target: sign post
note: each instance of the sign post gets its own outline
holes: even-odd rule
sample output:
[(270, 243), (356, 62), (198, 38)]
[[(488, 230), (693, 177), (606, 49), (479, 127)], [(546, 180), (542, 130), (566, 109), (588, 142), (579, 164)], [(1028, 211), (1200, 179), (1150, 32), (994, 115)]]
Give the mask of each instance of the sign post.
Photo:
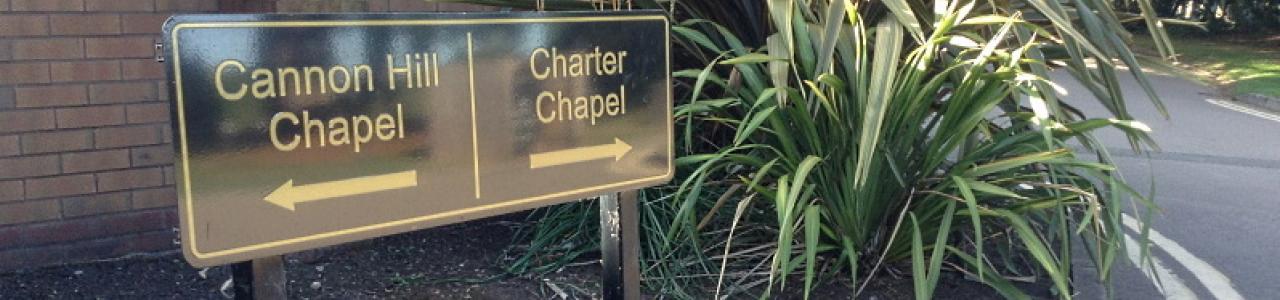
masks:
[[(222, 265), (496, 215), (664, 183), (672, 177), (672, 124), (668, 21), (660, 10), (562, 13), (373, 14), (331, 15), (187, 15), (174, 17), (165, 24), (164, 53), (170, 80), (183, 254), (195, 266)], [(628, 250), (627, 210), (621, 208), (621, 247)], [(633, 192), (631, 200), (611, 203), (635, 206)]]
[(286, 277), (284, 269), (282, 256), (275, 255), (232, 264), (231, 269), (234, 287), (233, 296), (237, 299), (287, 299)]
[(606, 194), (599, 197), (601, 230), (602, 275), (603, 299), (640, 299), (640, 293), (639, 236), (637, 191), (632, 191)]

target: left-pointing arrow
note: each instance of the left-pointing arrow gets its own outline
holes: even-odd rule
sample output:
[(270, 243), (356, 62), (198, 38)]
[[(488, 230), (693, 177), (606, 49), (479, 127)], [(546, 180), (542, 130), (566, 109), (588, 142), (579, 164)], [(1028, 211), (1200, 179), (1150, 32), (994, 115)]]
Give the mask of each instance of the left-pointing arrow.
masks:
[(393, 173), (359, 177), (305, 185), (295, 186), (292, 179), (288, 180), (282, 185), (263, 198), (265, 201), (293, 211), (297, 203), (349, 196), (412, 187), (417, 186), (416, 170)]

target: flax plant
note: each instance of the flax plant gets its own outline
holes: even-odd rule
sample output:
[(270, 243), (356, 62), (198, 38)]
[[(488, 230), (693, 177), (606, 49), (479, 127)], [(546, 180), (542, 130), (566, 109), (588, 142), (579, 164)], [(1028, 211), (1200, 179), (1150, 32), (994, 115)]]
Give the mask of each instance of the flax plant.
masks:
[[(944, 271), (967, 274), (1009, 298), (1029, 298), (1009, 278), (1043, 278), (1061, 298), (1070, 298), (1072, 239), (1078, 240), (1105, 280), (1122, 250), (1121, 213), (1127, 210), (1146, 219), (1155, 204), (1125, 184), (1106, 151), (1089, 133), (1106, 128), (1124, 131), (1134, 152), (1155, 147), (1146, 127), (1131, 118), (1117, 78), (1133, 75), (1157, 109), (1164, 110), (1126, 44), (1130, 39), (1106, 0), (883, 0), (734, 0), (726, 1), (635, 1), (635, 7), (665, 9), (676, 22), (672, 32), (681, 51), (676, 52), (680, 95), (676, 109), (678, 178), (670, 185), (643, 191), (642, 218), (645, 286), (652, 293), (681, 299), (795, 293), (807, 296), (820, 281), (847, 277), (855, 295), (888, 269), (898, 269), (913, 278), (916, 298), (930, 299)], [(595, 209), (590, 202), (542, 210), (512, 271), (547, 270), (582, 257), (596, 245), (584, 231), (594, 230)], [(1055, 94), (1060, 88), (1047, 78), (1053, 68), (1063, 68), (1106, 108), (1111, 115), (1086, 117)], [(547, 0), (548, 9), (590, 9), (589, 2)], [(486, 0), (468, 2), (532, 8), (534, 1)], [(1162, 53), (1173, 53), (1158, 23), (1151, 23), (1155, 40), (1165, 39)]]
[[(1118, 35), (1087, 26), (1088, 36), (1053, 13), (1055, 3), (1032, 3), (1049, 9), (1038, 12), (1051, 22), (1046, 27), (1022, 19), (1022, 10), (1005, 10), (982, 1), (932, 1), (932, 10), (918, 10), (908, 1), (883, 1), (892, 13), (872, 21), (854, 1), (768, 1), (769, 19), (776, 30), (759, 49), (745, 48), (733, 32), (708, 22), (686, 21), (673, 31), (717, 56), (703, 69), (676, 72), (693, 82), (690, 102), (677, 108), (685, 130), (684, 149), (700, 149), (678, 161), (690, 170), (672, 199), (680, 208), (668, 232), (669, 240), (698, 240), (701, 235), (692, 216), (716, 212), (700, 210), (705, 186), (729, 180), (745, 186), (743, 199), (756, 199), (773, 212), (776, 231), (763, 294), (785, 287), (791, 274), (802, 274), (806, 296), (819, 276), (820, 256), (839, 258), (825, 265), (843, 266), (853, 279), (872, 275), (886, 262), (909, 262), (917, 298), (930, 299), (944, 263), (974, 276), (1009, 298), (1026, 298), (991, 261), (988, 248), (1012, 249), (1031, 258), (1040, 274), (1066, 299), (1070, 283), (1070, 235), (1086, 240), (1096, 264), (1108, 270), (1119, 248), (1118, 217), (1127, 202), (1147, 210), (1155, 206), (1122, 182), (1104, 151), (1092, 160), (1081, 159), (1071, 149), (1071, 141), (1088, 146), (1097, 144), (1087, 134), (1100, 127), (1114, 127), (1129, 133), (1136, 147), (1149, 140), (1146, 127), (1130, 119), (1114, 85), (1115, 60), (1137, 67)], [(1108, 87), (1094, 91), (1115, 116), (1087, 120), (1056, 99), (1044, 49), (1065, 45), (1073, 71)], [(732, 137), (708, 141), (697, 132), (730, 131)], [(1107, 66), (1092, 69), (1083, 66), (1085, 57)], [(1082, 12), (1080, 20), (1097, 20), (1095, 15)], [(745, 216), (737, 210), (730, 227)], [(724, 253), (732, 253), (733, 243), (724, 243)]]

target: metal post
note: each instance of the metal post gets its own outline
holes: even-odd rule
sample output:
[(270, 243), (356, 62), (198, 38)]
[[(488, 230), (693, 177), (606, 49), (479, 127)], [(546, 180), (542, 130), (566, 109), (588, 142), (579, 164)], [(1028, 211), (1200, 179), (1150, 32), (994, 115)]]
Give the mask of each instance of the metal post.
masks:
[(611, 193), (600, 196), (601, 242), (603, 273), (602, 287), (603, 291), (603, 299), (640, 299), (639, 232), (638, 220), (637, 191), (628, 191), (621, 193)]
[(232, 264), (232, 271), (235, 299), (286, 299), (287, 295), (285, 274), (282, 256), (271, 256)]

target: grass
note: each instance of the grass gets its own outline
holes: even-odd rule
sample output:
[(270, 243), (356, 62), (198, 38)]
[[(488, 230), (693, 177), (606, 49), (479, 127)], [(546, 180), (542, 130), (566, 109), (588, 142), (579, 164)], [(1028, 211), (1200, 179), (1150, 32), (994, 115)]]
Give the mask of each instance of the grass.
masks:
[[(1273, 97), (1280, 97), (1280, 51), (1274, 43), (1243, 42), (1247, 40), (1262, 40), (1261, 36), (1248, 39), (1220, 39), (1182, 36), (1172, 38), (1180, 60), (1176, 65), (1199, 80), (1219, 86), (1235, 94), (1260, 94)], [(1138, 42), (1139, 47), (1145, 49), (1154, 49), (1154, 44), (1146, 39)]]

